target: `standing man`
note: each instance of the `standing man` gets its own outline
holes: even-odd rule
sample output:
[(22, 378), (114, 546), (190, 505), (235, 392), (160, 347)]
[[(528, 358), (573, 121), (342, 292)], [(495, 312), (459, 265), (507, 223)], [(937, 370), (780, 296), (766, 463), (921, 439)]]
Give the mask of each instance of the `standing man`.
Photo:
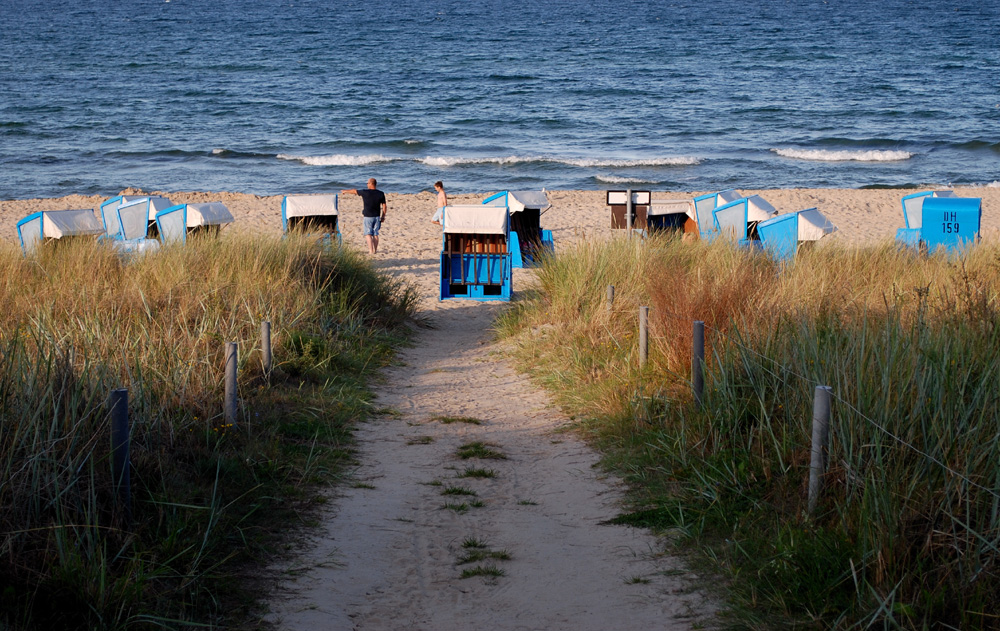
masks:
[(387, 211), (387, 201), (384, 193), (376, 188), (377, 182), (375, 178), (370, 178), (367, 183), (367, 189), (345, 189), (341, 191), (341, 195), (354, 194), (361, 196), (363, 201), (363, 231), (369, 248), (369, 252), (372, 256), (377, 253), (381, 223), (385, 220)]

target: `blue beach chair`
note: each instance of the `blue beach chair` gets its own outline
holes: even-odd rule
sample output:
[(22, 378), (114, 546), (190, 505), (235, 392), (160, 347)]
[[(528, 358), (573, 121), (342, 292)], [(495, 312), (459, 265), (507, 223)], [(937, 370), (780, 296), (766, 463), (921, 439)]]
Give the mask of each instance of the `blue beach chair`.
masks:
[(758, 223), (756, 227), (762, 249), (778, 261), (786, 262), (794, 259), (800, 246), (804, 243), (814, 242), (836, 231), (837, 227), (816, 208), (803, 210), (779, 215)]
[(719, 236), (718, 226), (715, 222), (714, 209), (737, 200), (742, 197), (734, 188), (695, 197), (693, 201), (695, 209), (695, 220), (697, 224), (700, 238), (709, 241)]
[(106, 237), (120, 239), (122, 238), (120, 225), (118, 221), (117, 211), (120, 206), (142, 205), (147, 210), (147, 228), (146, 237), (155, 237), (155, 217), (156, 213), (173, 205), (168, 198), (161, 196), (144, 196), (120, 195), (111, 198), (100, 205), (100, 216), (103, 223)]
[(901, 201), (903, 209), (905, 228), (897, 229), (896, 240), (900, 245), (918, 247), (923, 215), (922, 211), (925, 201), (931, 198), (945, 198), (956, 197), (952, 190), (940, 190), (938, 191), (928, 191), (915, 193), (904, 196)]
[(75, 209), (71, 210), (42, 211), (31, 214), (17, 222), (16, 227), (19, 241), (25, 256), (33, 254), (46, 242), (63, 239), (86, 237), (95, 237), (103, 233), (102, 225), (97, 219), (92, 209)]
[(554, 253), (554, 242), (551, 230), (542, 230), (540, 218), (551, 207), (546, 192), (542, 191), (502, 191), (488, 197), (483, 201), (483, 205), (496, 206), (505, 206), (508, 210), (510, 217), (509, 247), (513, 268), (538, 265), (543, 255)]
[(756, 227), (759, 222), (764, 221), (776, 215), (776, 209), (759, 195), (740, 198), (717, 207), (713, 212), (716, 234), (709, 239), (722, 237), (735, 241), (737, 245), (746, 247), (758, 245), (756, 237)]
[(338, 195), (334, 194), (322, 194), (320, 195), (303, 195), (285, 196), (282, 201), (282, 231), (287, 234), (291, 230), (301, 230), (309, 234), (319, 234), (321, 241), (328, 246), (335, 240), (338, 246), (342, 245), (342, 237), (339, 227)]
[(510, 214), (505, 206), (487, 206), (481, 205), (446, 206), (442, 224), (443, 240), (440, 261), (440, 300), (459, 298), (481, 301), (501, 300), (510, 301), (512, 293), (512, 264), (509, 246), (510, 228)]
[(233, 216), (222, 202), (206, 202), (174, 205), (157, 213), (155, 219), (160, 236), (163, 243), (177, 243), (184, 244), (188, 235), (201, 234), (217, 235), (223, 226), (234, 221)]
[(980, 235), (981, 221), (981, 198), (937, 197), (929, 197), (923, 202), (919, 245), (926, 247), (927, 251), (933, 252), (938, 248), (942, 247), (950, 254), (977, 243)]

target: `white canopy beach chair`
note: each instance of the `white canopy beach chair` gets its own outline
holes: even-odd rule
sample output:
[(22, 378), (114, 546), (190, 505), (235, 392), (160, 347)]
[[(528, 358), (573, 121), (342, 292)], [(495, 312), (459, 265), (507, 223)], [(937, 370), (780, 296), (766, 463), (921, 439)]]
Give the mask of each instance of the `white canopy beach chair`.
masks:
[(336, 239), (338, 245), (342, 243), (342, 237), (339, 227), (338, 195), (334, 194), (322, 194), (318, 195), (303, 195), (285, 196), (282, 201), (282, 228), (285, 233), (291, 230), (300, 229), (308, 233), (321, 233), (326, 240)]
[(815, 207), (804, 210), (778, 215), (757, 224), (757, 230), (762, 248), (777, 260), (786, 261), (793, 259), (802, 243), (816, 241), (837, 230), (836, 226)]
[(233, 222), (234, 218), (224, 204), (220, 202), (207, 202), (175, 205), (158, 212), (155, 217), (161, 239), (164, 243), (173, 242), (185, 243), (188, 234), (194, 234), (202, 232), (217, 234), (222, 225)]
[(721, 191), (697, 196), (692, 200), (695, 208), (694, 217), (698, 227), (699, 235), (702, 239), (710, 240), (718, 236), (718, 229), (714, 215), (715, 209), (744, 197), (733, 188)]
[(122, 254), (144, 254), (158, 249), (161, 243), (155, 239), (148, 238), (149, 229), (148, 218), (150, 198), (143, 198), (119, 204), (115, 212), (118, 231), (111, 241), (116, 249)]
[(519, 268), (538, 263), (543, 252), (554, 253), (554, 242), (551, 230), (543, 230), (540, 224), (541, 215), (551, 208), (546, 191), (502, 191), (488, 197), (483, 201), (483, 205), (496, 206), (507, 206), (510, 216), (510, 247), (513, 268)]
[(939, 190), (937, 191), (927, 191), (910, 194), (903, 197), (901, 201), (903, 209), (905, 227), (897, 230), (896, 241), (902, 245), (917, 246), (920, 239), (921, 230), (923, 223), (923, 206), (925, 201), (930, 198), (948, 198), (957, 197), (952, 190)]
[(683, 230), (688, 218), (697, 221), (694, 202), (686, 199), (653, 199), (647, 213), (647, 224), (650, 232), (661, 230)]
[(120, 195), (103, 202), (100, 207), (100, 215), (106, 235), (113, 238), (121, 238), (116, 212), (119, 206), (126, 205), (141, 204), (147, 209), (147, 237), (149, 230), (155, 228), (155, 214), (173, 205), (168, 198), (161, 196), (128, 196)]
[(510, 300), (512, 289), (512, 276), (511, 255), (508, 244), (510, 221), (510, 215), (507, 206), (465, 205), (445, 207), (443, 219), (443, 239), (440, 272), (440, 299), (463, 298), (474, 300)]
[(67, 238), (97, 236), (104, 232), (92, 209), (74, 209), (36, 212), (18, 221), (16, 227), (20, 244), (25, 255), (33, 254), (46, 241), (57, 240)]

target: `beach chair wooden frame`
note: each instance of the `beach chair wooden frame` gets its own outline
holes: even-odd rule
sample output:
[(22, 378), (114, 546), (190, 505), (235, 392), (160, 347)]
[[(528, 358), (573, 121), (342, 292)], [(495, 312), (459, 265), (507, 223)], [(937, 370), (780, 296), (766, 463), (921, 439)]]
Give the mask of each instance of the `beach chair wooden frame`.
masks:
[(439, 296), (441, 300), (458, 298), (479, 301), (510, 301), (512, 294), (512, 274), (511, 253), (509, 248), (510, 230), (510, 215), (506, 208), (480, 205), (446, 206), (442, 222), (442, 249), (440, 259), (440, 289)]

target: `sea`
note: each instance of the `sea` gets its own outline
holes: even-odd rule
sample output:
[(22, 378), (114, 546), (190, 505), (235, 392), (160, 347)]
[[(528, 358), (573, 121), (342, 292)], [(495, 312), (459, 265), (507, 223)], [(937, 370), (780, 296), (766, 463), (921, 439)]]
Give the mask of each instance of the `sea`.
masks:
[(440, 179), (452, 194), (531, 189), (717, 190), (722, 188), (1000, 186), (1000, 5), (991, 0), (0, 0), (0, 200), (118, 192), (126, 187), (165, 191), (229, 191), (268, 195), (326, 192), (362, 186), (372, 176), (387, 193), (427, 192)]

